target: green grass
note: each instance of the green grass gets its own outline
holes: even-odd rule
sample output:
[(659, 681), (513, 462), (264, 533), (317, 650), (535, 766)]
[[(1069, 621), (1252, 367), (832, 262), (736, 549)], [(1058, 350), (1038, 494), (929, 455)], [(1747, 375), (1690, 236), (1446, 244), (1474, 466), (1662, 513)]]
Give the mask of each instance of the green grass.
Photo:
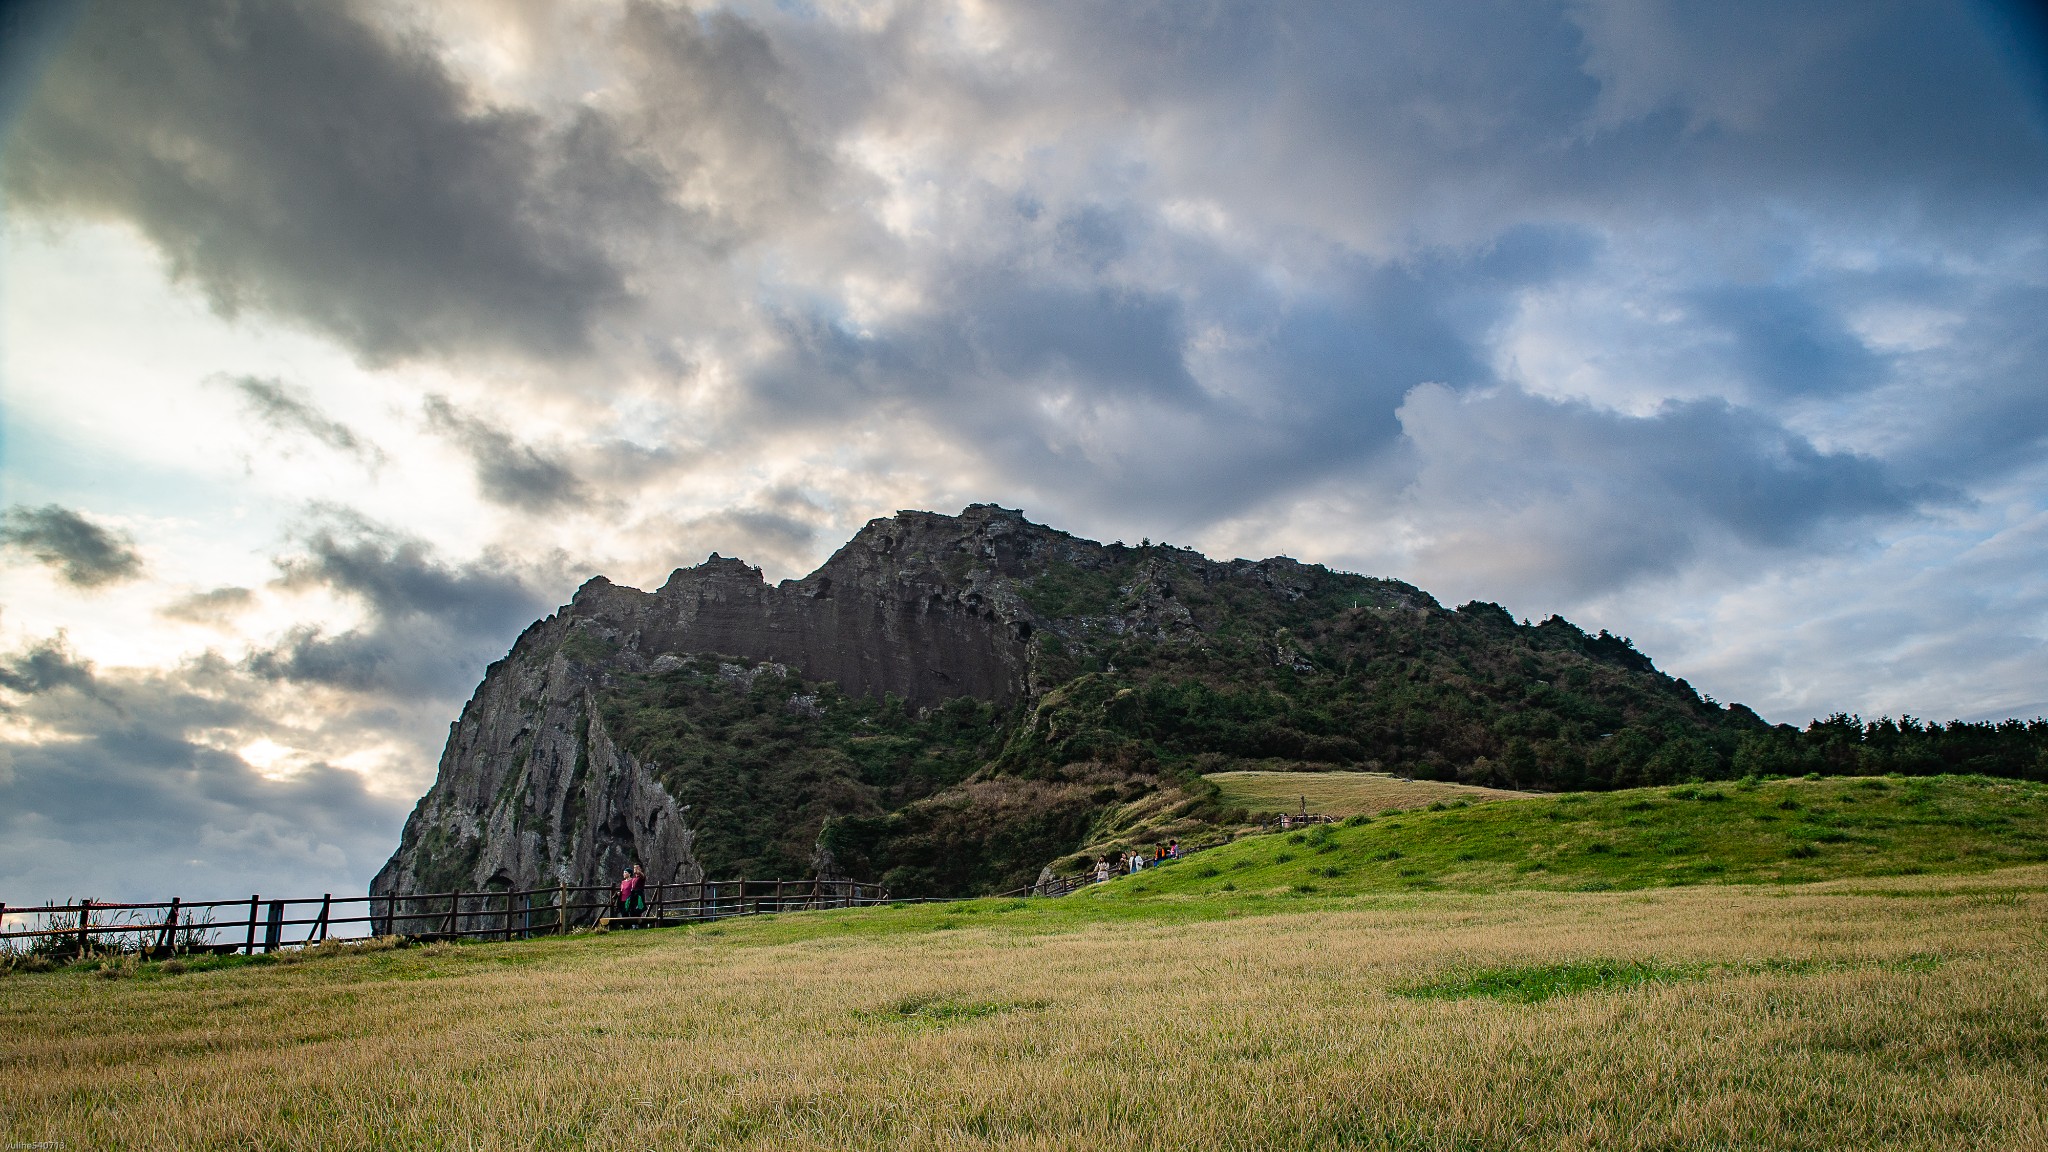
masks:
[(1977, 871), (2048, 860), (2048, 785), (1980, 777), (1844, 778), (1713, 784), (1497, 801), (1466, 807), (1452, 804), (1287, 834), (1253, 836), (1132, 879), (1120, 879), (1076, 897), (1093, 902), (1126, 900), (1140, 883), (1145, 897), (1218, 895), (1227, 881), (1237, 893), (1328, 896), (1444, 888), (1469, 891), (1527, 888), (1595, 891), (1712, 883), (1798, 883), (1835, 878)]
[(1489, 998), (1508, 1002), (1527, 1004), (1598, 989), (1627, 988), (1645, 984), (1704, 978), (1708, 971), (1704, 965), (1676, 965), (1653, 962), (1599, 960), (1558, 964), (1488, 968), (1458, 971), (1428, 982), (1397, 986), (1391, 990), (1394, 994), (1416, 999), (1446, 999)]
[(1409, 780), (1384, 772), (1235, 770), (1208, 774), (1204, 778), (1219, 787), (1219, 803), (1259, 812), (1294, 812), (1304, 806), (1312, 814), (1339, 816), (1376, 813), (1387, 810), (1426, 806), (1432, 802), (1462, 799), (1475, 801), (1526, 795), (1518, 792), (1426, 780)]
[(947, 994), (927, 993), (898, 999), (882, 1009), (855, 1011), (854, 1018), (867, 1022), (896, 1023), (916, 1028), (932, 1028), (995, 1016), (1010, 1012), (1046, 1008), (1046, 1001), (1022, 1001), (995, 999), (975, 1000)]
[[(667, 930), (568, 938), (556, 946), (636, 950), (672, 933), (739, 938), (764, 946), (823, 940), (887, 940), (958, 931), (1031, 938), (1124, 925), (1170, 927), (1328, 907), (1403, 911), (1436, 904), (1444, 894), (1523, 890), (1608, 891), (1706, 884), (1777, 884), (1983, 871), (2048, 860), (2048, 786), (1981, 777), (1935, 777), (1907, 780), (1846, 778), (1707, 785), (1519, 799), (1405, 812), (1360, 823), (1254, 836), (1057, 900), (998, 898), (835, 912), (802, 912)], [(1912, 889), (1872, 888), (1872, 894), (1912, 897)]]
[[(1846, 967), (1809, 960), (1783, 959), (1724, 964), (1599, 959), (1561, 963), (1454, 970), (1430, 981), (1394, 986), (1389, 992), (1412, 999), (1449, 1000), (1488, 998), (1516, 1004), (1534, 1004), (1558, 997), (1597, 991), (1625, 989), (1649, 984), (1707, 980), (1719, 976), (1756, 975), (1806, 975)], [(1939, 957), (1911, 956), (1877, 965), (1861, 965), (1895, 971), (1929, 972), (1939, 965)]]

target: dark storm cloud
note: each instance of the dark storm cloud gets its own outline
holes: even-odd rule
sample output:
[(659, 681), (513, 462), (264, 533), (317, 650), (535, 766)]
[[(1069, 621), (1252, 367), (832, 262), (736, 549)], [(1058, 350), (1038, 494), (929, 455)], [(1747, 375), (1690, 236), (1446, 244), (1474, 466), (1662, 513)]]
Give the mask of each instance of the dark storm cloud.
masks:
[(127, 535), (98, 526), (75, 511), (53, 504), (35, 508), (16, 504), (0, 514), (0, 549), (21, 553), (53, 569), (67, 584), (88, 590), (141, 575), (143, 561)]
[(1071, 3), (1006, 5), (1007, 14), (1079, 106), (1126, 106), (1157, 135), (1147, 160), (1174, 187), (1220, 197), (1249, 218), (1283, 218), (1340, 236), (1469, 240), (1526, 214), (1593, 214), (1607, 221), (1710, 210), (1723, 196), (1771, 191), (1889, 209), (1935, 200), (1950, 208), (2031, 202), (2038, 196), (2045, 143), (1995, 36), (1969, 3), (1694, 4), (1636, 0), (1544, 4), (1485, 2), (1419, 7), (1336, 3), (1277, 6), (1247, 1), (1186, 8)]
[[(1234, 513), (1396, 449), (1403, 433), (1396, 411), (1411, 388), (1436, 381), (1467, 388), (1495, 383), (1484, 343), (1518, 290), (1589, 261), (1594, 244), (1576, 230), (1520, 229), (1477, 251), (1440, 251), (1410, 262), (1336, 259), (1315, 292), (1285, 295), (1256, 288), (1257, 270), (1239, 259), (1201, 249), (1180, 254), (1172, 289), (1104, 283), (1076, 272), (1127, 246), (1144, 226), (1101, 211), (1047, 222), (1072, 260), (1027, 261), (1023, 252), (999, 267), (969, 265), (944, 277), (929, 311), (870, 334), (811, 317), (785, 317), (781, 355), (756, 380), (762, 420), (840, 420), (874, 404), (907, 402), (986, 454), (1014, 478), (1082, 504), (1111, 492), (1120, 509), (1187, 524)], [(1212, 352), (1199, 348), (1195, 328), (1231, 329), (1228, 347)], [(1079, 248), (1066, 236), (1078, 228), (1090, 238)]]
[(372, 464), (381, 463), (385, 457), (381, 451), (358, 436), (352, 429), (322, 412), (306, 391), (278, 380), (244, 376), (227, 379), (226, 384), (239, 393), (250, 412), (265, 425), (280, 432), (305, 435), (336, 450), (357, 456)]
[(1432, 549), (1437, 567), (1460, 566), (1551, 595), (1585, 596), (1624, 586), (1639, 576), (1670, 573), (1690, 564), (1709, 543), (1720, 539), (1759, 550), (1795, 549), (1836, 525), (1957, 498), (1951, 489), (1903, 478), (1879, 459), (1820, 449), (1757, 411), (1713, 401), (1670, 403), (1652, 415), (1636, 416), (1504, 390), (1461, 398), (1446, 388), (1428, 387), (1413, 392), (1401, 411), (1404, 427), (1424, 463), (1406, 496), (1415, 529), (1436, 536)]
[(265, 779), (243, 760), (204, 741), (206, 733), (268, 727), (257, 703), (261, 685), (244, 680), (215, 658), (202, 658), (174, 670), (96, 675), (52, 641), (0, 660), (0, 688), (21, 695), (6, 706), (17, 723), (33, 725), (38, 739), (0, 741), (0, 873), (7, 880), (9, 905), (44, 899), (222, 897), (253, 889), (299, 895), (349, 891), (375, 867), (397, 834), (404, 806), (370, 794), (358, 774), (315, 763), (282, 780)]
[(437, 557), (427, 543), (339, 513), (304, 536), (299, 553), (280, 560), (281, 582), (286, 588), (326, 587), (360, 604), (368, 617), (361, 625), (336, 634), (308, 626), (296, 629), (282, 642), (251, 657), (249, 667), (260, 676), (287, 681), (324, 684), (366, 694), (405, 698), (423, 694), (457, 700), (475, 685), (484, 664), (506, 652), (520, 631), (558, 601), (536, 587), (542, 578), (490, 555), (472, 564), (448, 564)]
[(1763, 393), (1831, 395), (1870, 389), (1884, 380), (1886, 364), (1843, 325), (1838, 313), (1802, 291), (1785, 286), (1716, 285), (1699, 292), (1693, 302), (1705, 327), (1724, 333), (1729, 361), (1739, 378)]
[(73, 656), (61, 636), (33, 645), (25, 650), (0, 658), (0, 687), (18, 693), (31, 695), (69, 686), (90, 695), (93, 684), (91, 665)]
[(5, 152), (4, 185), (16, 208), (63, 216), (107, 216), (133, 221), (163, 252), (176, 275), (197, 285), (224, 314), (255, 308), (296, 318), (329, 332), (370, 360), (503, 348), (552, 357), (584, 349), (594, 316), (626, 296), (622, 273), (580, 217), (594, 204), (643, 202), (653, 193), (601, 127), (581, 122), (561, 137), (529, 113), (482, 107), (420, 39), (380, 32), (344, 3), (159, 3), (113, 1), (89, 6), (16, 126)]
[(492, 424), (457, 410), (444, 396), (428, 396), (423, 407), (430, 427), (458, 445), (471, 457), (481, 495), (495, 503), (532, 512), (586, 503), (590, 495), (586, 486), (566, 464), (528, 444), (522, 443)]
[[(956, 121), (965, 166), (982, 136), (1047, 157), (986, 188), (964, 180), (946, 210), (964, 243), (912, 271), (927, 304), (880, 321), (847, 322), (833, 305), (778, 312), (779, 352), (751, 376), (755, 425), (822, 425), (888, 404), (944, 429), (1011, 484), (1078, 511), (1108, 507), (1197, 526), (1415, 451), (1395, 413), (1420, 384), (1497, 388), (1501, 330), (1529, 295), (1571, 281), (1629, 283), (1647, 256), (1681, 270), (1639, 306), (1674, 314), (1651, 339), (1683, 351), (1760, 427), (1780, 428), (1792, 405), (1862, 396), (1901, 380), (1894, 357), (1869, 347), (1852, 314), (1885, 289), (1848, 289), (1807, 267), (1811, 216), (1850, 230), (1859, 242), (2001, 243), (2000, 230), (2041, 225), (2048, 152), (1970, 11), (1941, 4), (1825, 7), (1475, 4), (1440, 10), (1220, 3), (1196, 10), (1061, 4), (1005, 7), (1012, 57), (1032, 64), (935, 85), (928, 104), (898, 92), (895, 115)], [(1769, 537), (1771, 518), (1702, 482), (1687, 517)], [(1711, 437), (1662, 447), (1700, 476), (1746, 467), (1735, 441)], [(913, 90), (930, 75), (889, 36), (870, 45), (869, 69)], [(1831, 494), (1808, 502), (1815, 523), (1882, 513)], [(1222, 209), (1211, 232), (1185, 225), (1188, 202)], [(1911, 489), (1910, 467), (1885, 479)], [(1573, 491), (1605, 490), (1588, 476)]]
[(1941, 302), (1961, 315), (1950, 340), (1927, 352), (1900, 356), (1898, 395), (1888, 395), (1884, 407), (1899, 428), (1893, 453), (1904, 467), (1956, 483), (1983, 484), (2037, 464), (2048, 449), (2048, 333), (2039, 321), (2048, 311), (2048, 288), (2025, 283), (1977, 293), (1955, 293)]

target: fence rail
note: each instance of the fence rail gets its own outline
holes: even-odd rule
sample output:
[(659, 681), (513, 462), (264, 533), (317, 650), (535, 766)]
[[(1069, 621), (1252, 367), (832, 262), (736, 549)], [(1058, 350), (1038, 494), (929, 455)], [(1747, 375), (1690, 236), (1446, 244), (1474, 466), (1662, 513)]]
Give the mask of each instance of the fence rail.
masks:
[(648, 884), (642, 893), (644, 906), (630, 910), (620, 907), (616, 889), (606, 885), (557, 885), (545, 888), (375, 896), (266, 898), (202, 901), (123, 902), (80, 900), (72, 904), (11, 907), (0, 903), (0, 942), (24, 941), (37, 950), (79, 953), (102, 949), (158, 955), (180, 952), (258, 953), (352, 937), (394, 935), (423, 940), (469, 938), (510, 940), (557, 934), (605, 923), (623, 927), (654, 926), (796, 910), (871, 906), (889, 901), (888, 891), (880, 885), (834, 880), (741, 880)]
[[(607, 924), (623, 927), (655, 926), (797, 910), (860, 907), (893, 902), (884, 886), (845, 880), (739, 880), (648, 884), (643, 907), (630, 914), (619, 906), (616, 888), (606, 885), (559, 885), (530, 889), (282, 899), (252, 895), (245, 900), (134, 902), (80, 900), (73, 904), (12, 907), (0, 902), (0, 947), (22, 940), (39, 950), (82, 954), (96, 947), (155, 956), (179, 952), (252, 953), (321, 944), (331, 939), (394, 935), (420, 940), (466, 938), (521, 939)], [(1069, 876), (1053, 876), (1000, 897), (1060, 897), (1097, 883), (1092, 870)], [(1339, 817), (1303, 812), (1276, 815), (1267, 828), (1273, 831), (1339, 822)], [(10, 919), (29, 922), (27, 927), (7, 929)]]

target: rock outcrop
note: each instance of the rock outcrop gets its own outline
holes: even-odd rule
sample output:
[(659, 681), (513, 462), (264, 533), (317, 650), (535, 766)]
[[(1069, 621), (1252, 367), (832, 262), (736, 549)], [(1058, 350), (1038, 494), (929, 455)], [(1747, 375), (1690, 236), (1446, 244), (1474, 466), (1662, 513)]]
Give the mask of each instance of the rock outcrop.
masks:
[(400, 849), (372, 881), (372, 895), (614, 882), (636, 862), (657, 882), (703, 880), (686, 815), (646, 766), (611, 740), (593, 696), (592, 679), (556, 646), (545, 652), (550, 635), (569, 631), (552, 619), (527, 636), (541, 642), (495, 666), (450, 731), (435, 785), (408, 820)]
[(407, 821), (400, 848), (372, 882), (373, 895), (611, 882), (636, 861), (657, 881), (701, 879), (687, 813), (667, 794), (653, 765), (643, 764), (608, 738), (595, 697), (613, 673), (658, 672), (686, 653), (718, 653), (795, 669), (807, 680), (833, 682), (850, 695), (896, 695), (919, 706), (963, 696), (1008, 703), (1028, 688), (1033, 617), (1002, 576), (1027, 572), (1071, 537), (1028, 523), (1019, 512), (977, 504), (957, 518), (913, 511), (871, 522), (815, 573), (771, 586), (757, 567), (716, 555), (694, 568), (679, 568), (652, 594), (594, 576), (562, 610), (523, 633), (507, 658), (493, 665), (450, 732), (435, 784)]

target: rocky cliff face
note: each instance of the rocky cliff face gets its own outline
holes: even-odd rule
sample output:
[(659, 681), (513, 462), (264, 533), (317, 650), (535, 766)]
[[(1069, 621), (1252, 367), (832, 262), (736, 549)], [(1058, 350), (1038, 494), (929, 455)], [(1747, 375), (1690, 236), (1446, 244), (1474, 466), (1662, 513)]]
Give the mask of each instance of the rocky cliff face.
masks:
[(840, 866), (908, 893), (999, 889), (1028, 883), (1044, 862), (1116, 826), (1111, 810), (1178, 787), (1182, 799), (1149, 807), (1205, 820), (1200, 773), (1242, 759), (1395, 769), (1445, 778), (1573, 787), (1714, 774), (1731, 763), (1735, 739), (1759, 723), (1745, 710), (1705, 702), (1616, 637), (1588, 635), (1561, 619), (1522, 625), (1493, 604), (1451, 611), (1414, 587), (1277, 559), (1220, 562), (1165, 545), (1103, 545), (1025, 521), (1021, 513), (979, 504), (954, 517), (914, 511), (871, 522), (812, 575), (770, 586), (755, 567), (716, 556), (647, 592), (594, 578), (493, 665), (451, 731), (436, 783), (408, 820), (400, 848), (372, 885), (377, 894), (610, 881), (636, 861), (658, 880), (801, 874)]
[(560, 649), (573, 632), (572, 622), (556, 616), (529, 631), (512, 657), (494, 666), (449, 733), (435, 785), (408, 820), (400, 849), (372, 881), (372, 895), (400, 895), (420, 892), (612, 882), (636, 862), (658, 881), (695, 881), (703, 878), (685, 813), (641, 762), (611, 739), (595, 701), (593, 677)]
[(922, 707), (960, 696), (1007, 703), (1029, 688), (1032, 616), (1004, 574), (1023, 572), (1073, 540), (994, 506), (971, 506), (959, 518), (913, 512), (871, 522), (819, 570), (800, 580), (768, 585), (757, 568), (715, 555), (697, 567), (679, 569), (653, 594), (595, 577), (562, 610), (523, 633), (506, 659), (495, 664), (451, 730), (435, 784), (407, 821), (400, 849), (373, 880), (373, 894), (608, 882), (637, 861), (657, 880), (702, 879), (688, 813), (668, 794), (656, 771), (609, 738), (598, 700), (617, 676), (663, 672), (691, 653), (712, 653), (759, 662), (868, 698), (893, 694)]

